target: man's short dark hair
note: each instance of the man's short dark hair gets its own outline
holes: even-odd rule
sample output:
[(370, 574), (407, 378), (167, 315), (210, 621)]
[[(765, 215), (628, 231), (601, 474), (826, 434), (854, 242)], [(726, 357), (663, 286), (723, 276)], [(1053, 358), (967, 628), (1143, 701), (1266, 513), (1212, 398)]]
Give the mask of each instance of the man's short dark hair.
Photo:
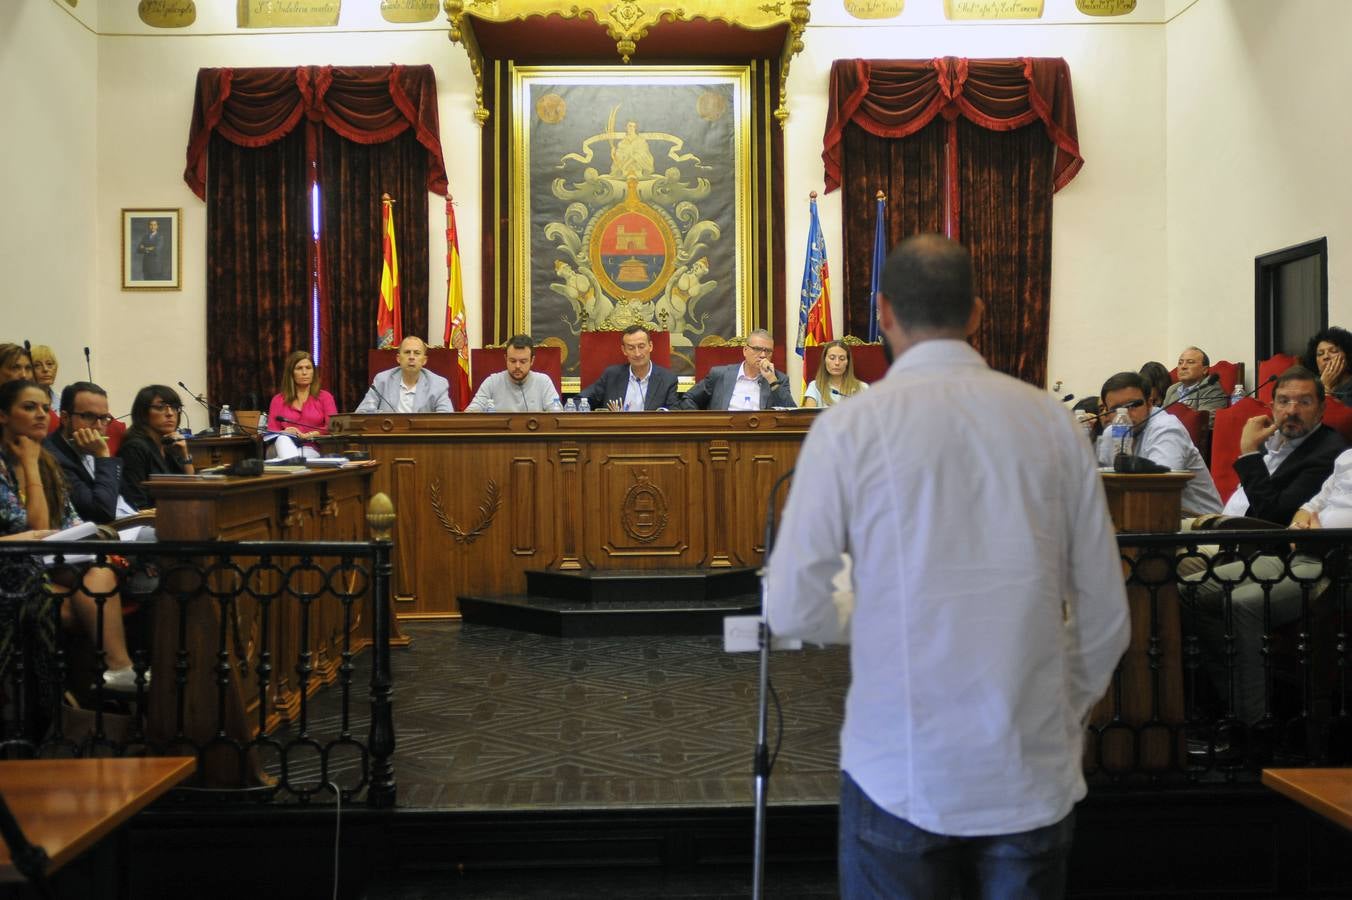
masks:
[(973, 270), (970, 252), (959, 243), (937, 234), (922, 234), (905, 239), (890, 252), (884, 265), (881, 282), (881, 292), (890, 304), (901, 325), (909, 330), (947, 330), (963, 328), (970, 317), (973, 304)]
[(1325, 398), (1325, 389), (1320, 378), (1312, 371), (1301, 365), (1297, 364), (1290, 367), (1279, 376), (1274, 386), (1274, 393), (1287, 383), (1297, 381), (1312, 381), (1315, 386), (1315, 391), (1318, 401), (1322, 403)]
[(533, 357), (535, 353), (535, 343), (530, 335), (522, 334), (517, 334), (508, 338), (504, 346), (504, 353), (507, 348), (520, 349), (529, 349)]
[(1100, 400), (1105, 403), (1107, 394), (1129, 388), (1136, 388), (1141, 392), (1142, 398), (1149, 399), (1150, 395), (1148, 383), (1140, 374), (1130, 371), (1117, 373), (1106, 380), (1101, 388)]
[(622, 341), (624, 336), (628, 336), (637, 333), (642, 332), (647, 340), (651, 341), (651, 336), (647, 328), (643, 324), (635, 323), (627, 327), (622, 332)]
[(92, 393), (107, 398), (107, 391), (95, 383), (87, 381), (79, 381), (67, 385), (62, 391), (60, 401), (61, 410), (74, 412), (74, 399), (78, 393), (85, 392)]

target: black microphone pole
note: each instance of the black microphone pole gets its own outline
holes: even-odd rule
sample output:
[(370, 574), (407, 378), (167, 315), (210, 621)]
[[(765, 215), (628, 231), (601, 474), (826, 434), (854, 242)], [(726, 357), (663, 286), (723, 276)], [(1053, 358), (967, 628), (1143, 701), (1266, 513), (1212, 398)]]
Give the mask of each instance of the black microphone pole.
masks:
[(758, 686), (757, 737), (753, 763), (754, 819), (753, 876), (752, 899), (757, 900), (763, 897), (768, 783), (773, 761), (769, 754), (768, 734), (769, 656), (773, 638), (768, 623), (768, 564), (774, 541), (774, 522), (775, 500), (780, 488), (795, 474), (792, 468), (776, 480), (771, 489), (767, 503), (764, 530), (764, 553), (761, 571), (761, 616), (758, 631), (760, 652)]
[(382, 402), (393, 412), (397, 413), (398, 409), (389, 402), (377, 388), (374, 381), (368, 385), (368, 392), (374, 393), (378, 399), (377, 410)]
[(86, 363), (88, 381), (92, 383), (93, 382), (92, 375), (92, 370), (90, 350), (89, 346), (84, 346), (83, 351)]

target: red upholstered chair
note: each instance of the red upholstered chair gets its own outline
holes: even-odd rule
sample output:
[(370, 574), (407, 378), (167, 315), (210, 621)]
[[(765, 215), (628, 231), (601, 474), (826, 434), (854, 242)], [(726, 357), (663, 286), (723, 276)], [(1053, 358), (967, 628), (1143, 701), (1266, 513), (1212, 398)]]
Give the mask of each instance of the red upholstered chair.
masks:
[[(1286, 354), (1278, 354), (1270, 358), (1259, 362), (1257, 384), (1262, 384), (1273, 376), (1279, 376), (1289, 368), (1300, 362), (1299, 358)], [(1267, 383), (1259, 392), (1257, 396), (1263, 403), (1268, 405), (1272, 403), (1275, 385)]]
[(1222, 502), (1226, 502), (1239, 484), (1239, 480), (1232, 465), (1239, 455), (1239, 440), (1245, 423), (1252, 417), (1258, 415), (1271, 415), (1270, 407), (1252, 397), (1247, 397), (1239, 403), (1228, 408), (1216, 410), (1211, 437), (1211, 473)]
[[(479, 385), (491, 375), (504, 370), (506, 362), (504, 348), (477, 348), (471, 350), (471, 398), (478, 389)], [(535, 355), (532, 370), (548, 375), (553, 383), (556, 391), (561, 391), (562, 362), (559, 347), (540, 345), (535, 348)]]
[[(888, 367), (882, 346), (878, 344), (855, 344), (848, 344), (854, 365), (855, 376), (862, 382), (871, 383), (884, 377)], [(811, 382), (816, 376), (820, 363), (823, 346), (805, 347), (803, 372), (805, 384)]]
[[(471, 399), (454, 397), (456, 381), (455, 369), (458, 365), (456, 351), (452, 348), (432, 347), (428, 348), (426, 369), (447, 379), (451, 383), (452, 401), (457, 410), (462, 409)], [(368, 361), (367, 382), (371, 382), (379, 372), (398, 366), (397, 349), (374, 349), (368, 351)]]
[[(580, 385), (584, 389), (594, 383), (609, 366), (627, 362), (621, 343), (623, 331), (584, 331), (579, 335), (580, 373)], [(671, 352), (670, 333), (662, 331), (651, 331), (649, 335), (653, 345), (651, 356), (652, 362), (667, 369), (671, 368)]]
[[(743, 351), (744, 343), (737, 344), (709, 345), (701, 344), (695, 348), (695, 381), (702, 380), (714, 366), (745, 362), (745, 356)], [(785, 371), (786, 351), (782, 344), (776, 343), (771, 356), (775, 368), (780, 371)]]
[(1340, 433), (1346, 441), (1352, 444), (1352, 408), (1331, 396), (1326, 396), (1324, 413), (1322, 418), (1323, 424), (1327, 425)]
[[(110, 454), (115, 455), (125, 434), (127, 426), (120, 420), (115, 419), (108, 424), (105, 433)], [(49, 420), (49, 434), (55, 433), (60, 428), (61, 420), (59, 415), (52, 415)]]
[(1165, 408), (1165, 412), (1172, 415), (1180, 421), (1187, 430), (1192, 441), (1202, 455), (1204, 459), (1208, 458), (1210, 431), (1210, 412), (1195, 410), (1183, 403), (1175, 403)]

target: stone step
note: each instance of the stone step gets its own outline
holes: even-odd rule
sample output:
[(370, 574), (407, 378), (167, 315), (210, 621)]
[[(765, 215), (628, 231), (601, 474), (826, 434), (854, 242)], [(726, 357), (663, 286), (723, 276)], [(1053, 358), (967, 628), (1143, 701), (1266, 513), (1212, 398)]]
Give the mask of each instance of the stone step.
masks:
[(724, 618), (731, 615), (758, 615), (760, 611), (759, 594), (751, 593), (716, 600), (655, 598), (645, 601), (570, 600), (530, 595), (484, 596), (461, 596), (458, 603), (465, 625), (486, 625), (562, 637), (598, 637), (636, 635), (722, 635)]
[(578, 603), (627, 603), (646, 606), (679, 602), (716, 603), (732, 598), (758, 594), (760, 589), (757, 569), (749, 567), (732, 568), (660, 569), (622, 569), (567, 571), (555, 569), (527, 571), (527, 594), (536, 597), (547, 597)]

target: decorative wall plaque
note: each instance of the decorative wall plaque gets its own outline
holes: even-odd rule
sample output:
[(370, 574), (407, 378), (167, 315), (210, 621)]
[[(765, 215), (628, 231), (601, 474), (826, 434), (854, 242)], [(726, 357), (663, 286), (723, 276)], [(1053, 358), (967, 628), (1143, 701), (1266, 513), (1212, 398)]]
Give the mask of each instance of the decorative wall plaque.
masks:
[(337, 26), (340, 14), (341, 0), (237, 0), (237, 26), (243, 28), (296, 27), (314, 27)]
[(905, 0), (844, 0), (845, 11), (854, 18), (863, 19), (886, 19), (898, 17), (904, 10)]
[(141, 21), (148, 26), (160, 28), (177, 28), (192, 25), (196, 19), (195, 0), (140, 0), (137, 11)]
[(951, 20), (1041, 19), (1043, 9), (1043, 0), (944, 0), (945, 17)]
[(382, 17), (385, 21), (396, 24), (405, 24), (422, 23), (432, 21), (438, 14), (440, 7), (439, 0), (381, 0), (380, 9)]
[(1101, 17), (1119, 16), (1128, 14), (1134, 11), (1137, 5), (1136, 0), (1076, 0), (1076, 7), (1078, 11), (1086, 15)]

